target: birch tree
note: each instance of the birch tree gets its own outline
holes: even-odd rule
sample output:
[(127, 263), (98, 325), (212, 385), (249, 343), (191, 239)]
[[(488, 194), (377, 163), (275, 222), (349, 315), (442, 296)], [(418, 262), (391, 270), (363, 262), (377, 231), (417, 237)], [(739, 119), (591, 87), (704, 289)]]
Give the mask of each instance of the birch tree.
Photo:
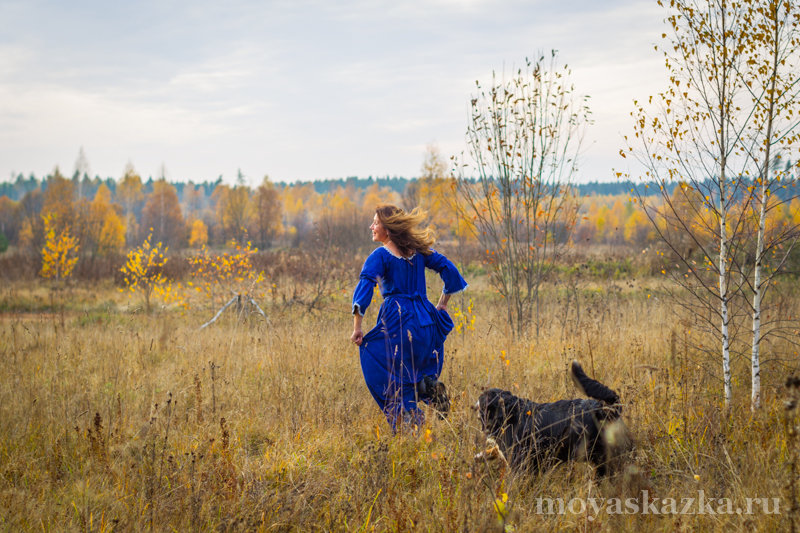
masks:
[[(747, 40), (747, 21), (745, 4), (727, 0), (669, 0), (668, 29), (661, 37), (666, 41), (663, 51), (669, 80), (666, 90), (650, 98), (647, 103), (634, 102), (634, 139), (625, 138), (629, 146), (620, 152), (623, 157), (634, 156), (644, 167), (644, 178), (659, 187), (663, 202), (659, 209), (642, 201), (642, 207), (662, 240), (671, 251), (672, 268), (664, 268), (685, 291), (689, 298), (679, 298), (678, 303), (691, 312), (700, 326), (707, 324), (719, 341), (724, 403), (729, 409), (732, 398), (731, 349), (734, 295), (742, 288), (732, 276), (731, 265), (741, 251), (745, 211), (741, 204), (747, 193), (746, 171), (748, 162), (740, 143), (752, 118), (739, 107), (744, 94), (743, 78), (737, 74), (742, 71), (744, 52), (750, 44)], [(680, 251), (677, 243), (688, 237), (693, 246)], [(644, 191), (636, 189), (640, 201)]]
[(569, 193), (569, 185), (576, 170), (583, 132), (590, 119), (587, 98), (577, 96), (567, 67), (557, 67), (556, 53), (552, 52), (548, 60), (543, 56), (519, 69), (507, 80), (494, 77), (487, 88), (476, 82), (477, 94), (472, 98), (470, 122), (467, 131), (467, 155), (456, 160), (455, 176), (464, 216), (473, 223), (476, 236), (487, 253), (491, 283), (506, 301), (508, 321), (515, 334), (521, 334), (533, 320), (537, 336), (539, 332), (539, 292), (542, 283), (565, 248), (575, 223), (577, 207)]
[(70, 276), (78, 259), (77, 253), (79, 248), (78, 241), (75, 237), (71, 235), (69, 225), (57, 229), (54, 214), (47, 214), (42, 217), (44, 222), (45, 244), (41, 251), (42, 259), (42, 266), (40, 274), (43, 278), (54, 278), (58, 282)]
[[(790, 223), (778, 225), (767, 232), (767, 221), (772, 215), (798, 197), (796, 182), (792, 179), (790, 163), (785, 165), (781, 159), (796, 151), (800, 140), (798, 133), (798, 121), (800, 117), (800, 77), (800, 7), (788, 0), (761, 0), (750, 4), (749, 18), (752, 46), (745, 50), (747, 60), (741, 74), (751, 97), (751, 106), (754, 119), (751, 133), (747, 137), (745, 147), (755, 166), (750, 212), (756, 228), (753, 256), (751, 293), (752, 309), (751, 381), (751, 410), (757, 410), (761, 404), (761, 342), (766, 333), (762, 330), (762, 314), (765, 294), (774, 276), (778, 274), (793, 248), (798, 236), (798, 225)], [(772, 258), (769, 265), (766, 261), (768, 257)]]

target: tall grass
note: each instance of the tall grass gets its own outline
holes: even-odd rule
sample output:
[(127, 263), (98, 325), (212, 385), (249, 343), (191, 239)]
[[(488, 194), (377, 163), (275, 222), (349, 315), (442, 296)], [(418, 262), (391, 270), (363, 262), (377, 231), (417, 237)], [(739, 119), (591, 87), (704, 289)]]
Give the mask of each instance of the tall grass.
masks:
[[(450, 305), (465, 311), (472, 297), (475, 327), (450, 334), (443, 378), (452, 396), (452, 413), (445, 421), (430, 415), (421, 430), (393, 436), (364, 386), (356, 351), (348, 340), (352, 325), (347, 294), (315, 313), (280, 305), (267, 309), (270, 319), (237, 321), (232, 314), (198, 332), (208, 313), (162, 311), (153, 315), (134, 313), (113, 288), (71, 289), (64, 317), (37, 307), (42, 289), (32, 284), (4, 288), (0, 295), (0, 358), (0, 529), (10, 531), (302, 531), (315, 530), (530, 531), (576, 529), (596, 531), (643, 530), (773, 530), (787, 527), (796, 516), (788, 488), (797, 449), (784, 403), (786, 369), (774, 367), (764, 375), (764, 410), (750, 414), (746, 360), (736, 366), (736, 408), (728, 419), (722, 411), (714, 364), (696, 352), (691, 326), (679, 323), (654, 288), (601, 283), (581, 288), (550, 287), (545, 300), (545, 315), (551, 317), (538, 338), (514, 339), (503, 319), (503, 308), (480, 277)], [(624, 402), (624, 416), (637, 444), (625, 470), (608, 480), (598, 482), (588, 464), (569, 464), (526, 479), (473, 459), (484, 443), (472, 405), (484, 386), (502, 387), (539, 402), (578, 396), (565, 371), (570, 360), (579, 358), (587, 372), (620, 392)], [(717, 514), (643, 513), (541, 512), (540, 498), (642, 498), (643, 491), (657, 503), (666, 498), (696, 497), (701, 489), (707, 497), (731, 498), (735, 507), (747, 497), (780, 498), (780, 514)], [(27, 301), (39, 313), (21, 313)]]

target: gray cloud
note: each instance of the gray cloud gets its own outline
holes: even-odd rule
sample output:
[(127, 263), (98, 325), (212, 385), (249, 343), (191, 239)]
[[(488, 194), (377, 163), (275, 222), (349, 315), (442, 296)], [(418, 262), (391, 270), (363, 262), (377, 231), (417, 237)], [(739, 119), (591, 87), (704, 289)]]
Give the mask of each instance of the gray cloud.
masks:
[(583, 179), (609, 179), (633, 98), (644, 98), (657, 90), (663, 77), (662, 60), (651, 48), (661, 33), (661, 11), (650, 0), (562, 1), (437, 0), (404, 2), (364, 1), (207, 2), (61, 3), (50, 0), (0, 3), (0, 139), (0, 180), (14, 172), (45, 174), (58, 165), (70, 172), (82, 145), (96, 174), (118, 177), (129, 159), (143, 175), (156, 175), (163, 162), (173, 179), (214, 180), (220, 173), (232, 179), (239, 167), (249, 176), (294, 180), (353, 175), (417, 175), (426, 143), (437, 142), (445, 155), (462, 150), (468, 103), (476, 81), (489, 82), (493, 71), (510, 72), (528, 57), (555, 47), (572, 68), (577, 91), (590, 95), (596, 124), (588, 134)]

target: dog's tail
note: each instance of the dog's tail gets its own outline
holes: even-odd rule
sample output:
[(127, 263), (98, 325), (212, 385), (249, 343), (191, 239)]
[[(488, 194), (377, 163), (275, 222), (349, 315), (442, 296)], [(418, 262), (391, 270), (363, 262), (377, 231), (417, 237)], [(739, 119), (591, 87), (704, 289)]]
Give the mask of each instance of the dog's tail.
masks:
[(617, 393), (601, 383), (587, 376), (580, 365), (577, 361), (573, 361), (571, 367), (571, 372), (573, 380), (580, 389), (589, 397), (600, 401), (610, 407), (616, 407), (615, 411), (619, 413), (619, 397)]
[(604, 449), (605, 455), (598, 467), (598, 473), (602, 475), (619, 470), (624, 463), (622, 462), (625, 455), (632, 450), (633, 443), (630, 435), (621, 417), (622, 406), (618, 394), (603, 384), (587, 376), (578, 362), (573, 360), (571, 367), (571, 374), (574, 382), (588, 396), (603, 403), (603, 407), (591, 412), (599, 426), (605, 447)]

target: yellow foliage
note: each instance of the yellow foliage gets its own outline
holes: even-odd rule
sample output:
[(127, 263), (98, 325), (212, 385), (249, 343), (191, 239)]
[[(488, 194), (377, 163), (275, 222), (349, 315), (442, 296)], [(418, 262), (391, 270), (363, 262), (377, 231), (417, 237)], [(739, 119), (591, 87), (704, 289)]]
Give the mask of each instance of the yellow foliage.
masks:
[(111, 195), (109, 190), (105, 185), (101, 185), (89, 207), (89, 211), (87, 219), (88, 225), (87, 237), (99, 255), (121, 251), (125, 245), (125, 226), (117, 211), (111, 203)]
[(216, 202), (216, 211), (217, 221), (224, 231), (225, 236), (240, 241), (244, 239), (246, 232), (246, 228), (251, 208), (250, 192), (248, 188), (242, 186), (238, 186), (231, 188), (226, 185), (220, 185), (215, 188), (213, 195)]
[(189, 245), (193, 248), (201, 248), (208, 244), (208, 230), (206, 224), (200, 219), (195, 219), (192, 223), (190, 232)]
[(376, 206), (386, 202), (377, 183), (374, 183), (364, 191), (362, 203), (362, 211), (365, 213), (373, 213)]
[(789, 206), (788, 212), (790, 223), (795, 226), (800, 226), (800, 199), (794, 198), (791, 202)]
[(217, 296), (226, 297), (230, 294), (246, 294), (254, 296), (255, 288), (265, 281), (264, 271), (255, 271), (252, 264), (251, 258), (258, 250), (252, 247), (250, 241), (244, 246), (234, 242), (232, 246), (236, 250), (232, 253), (210, 254), (204, 246), (199, 254), (188, 258), (191, 269), (191, 281), (188, 285), (194, 288), (193, 292), (204, 294), (206, 298), (213, 299)]
[(466, 333), (466, 331), (475, 331), (475, 325), (476, 316), (473, 309), (474, 305), (471, 297), (465, 310), (460, 309), (457, 305), (452, 305), (453, 309), (452, 318), (454, 322), (454, 328), (457, 333)]
[(42, 268), (40, 275), (45, 278), (54, 278), (58, 280), (66, 278), (70, 276), (78, 259), (77, 252), (79, 247), (77, 239), (70, 234), (68, 225), (57, 234), (55, 228), (54, 215), (48, 214), (43, 217), (45, 230), (45, 243), (41, 252), (42, 256)]
[(637, 209), (632, 212), (625, 223), (624, 228), (624, 238), (626, 242), (635, 244), (643, 240), (642, 235), (646, 236), (651, 226), (649, 221), (643, 212)]
[(288, 186), (283, 189), (280, 199), (283, 207), (284, 215), (290, 220), (309, 214), (313, 218), (318, 212), (322, 205), (321, 195), (315, 192), (313, 184), (298, 185), (293, 187)]
[(125, 247), (125, 236), (126, 230), (121, 218), (113, 209), (109, 209), (104, 218), (98, 241), (98, 250), (101, 255), (113, 252), (119, 252)]
[(167, 251), (166, 247), (162, 247), (162, 243), (158, 242), (155, 246), (151, 245), (152, 232), (145, 240), (142, 245), (128, 253), (126, 264), (121, 268), (127, 288), (132, 292), (141, 291), (145, 299), (146, 309), (150, 311), (150, 298), (155, 289), (158, 296), (170, 292), (169, 282), (162, 273), (163, 266), (168, 262), (168, 258), (164, 255)]
[(282, 209), (280, 199), (280, 193), (270, 181), (268, 176), (265, 176), (260, 186), (256, 189), (252, 199), (250, 223), (252, 229), (251, 233), (256, 240), (263, 246), (269, 246), (273, 238), (279, 235), (283, 232), (282, 220)]
[[(354, 191), (344, 188), (338, 187), (327, 197), (321, 212), (333, 217), (346, 217), (357, 211), (357, 207), (353, 200)], [(380, 202), (379, 195), (375, 195), (375, 204), (368, 208), (365, 207), (366, 212), (374, 208)]]
[(450, 235), (461, 236), (470, 233), (467, 227), (463, 227), (465, 222), (464, 217), (459, 217), (459, 210), (456, 204), (457, 199), (454, 193), (454, 178), (433, 178), (421, 179), (418, 188), (419, 205), (429, 212), (431, 224), (436, 231), (437, 237), (444, 238)]

